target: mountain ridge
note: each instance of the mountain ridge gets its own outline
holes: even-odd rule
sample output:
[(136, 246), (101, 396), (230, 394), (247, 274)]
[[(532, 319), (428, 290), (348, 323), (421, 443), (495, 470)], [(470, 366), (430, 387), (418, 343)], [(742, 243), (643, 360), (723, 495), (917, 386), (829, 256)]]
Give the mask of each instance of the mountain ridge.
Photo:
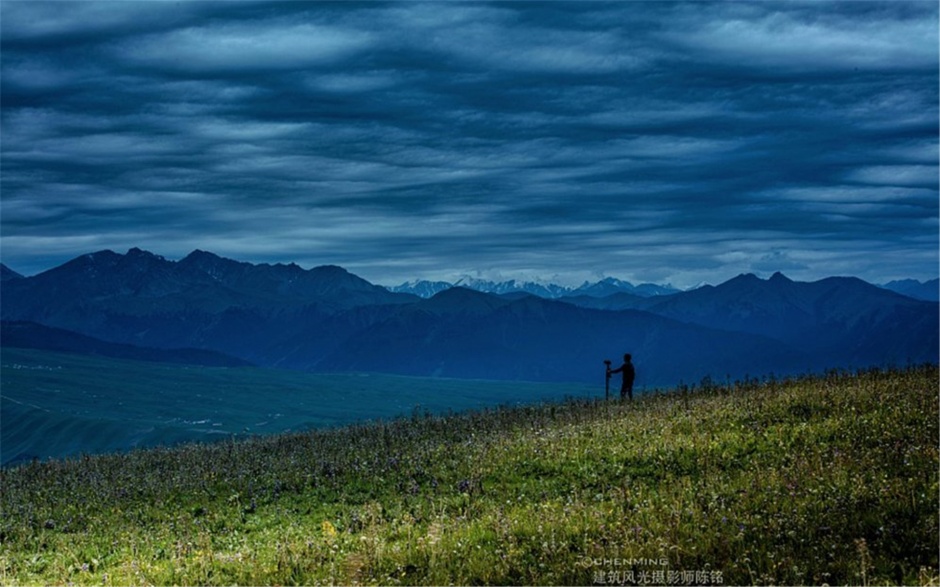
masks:
[(23, 275), (13, 270), (4, 264), (0, 263), (0, 282), (4, 282), (9, 280), (20, 279), (24, 278)]
[(526, 293), (549, 299), (556, 299), (573, 296), (602, 297), (616, 293), (625, 292), (644, 297), (676, 293), (681, 291), (669, 285), (660, 285), (648, 283), (637, 285), (612, 277), (607, 277), (595, 282), (584, 281), (579, 287), (570, 287), (537, 281), (522, 281), (514, 279), (495, 281), (466, 277), (462, 277), (454, 282), (419, 280), (408, 281), (396, 286), (387, 286), (388, 291), (408, 293), (427, 298), (452, 287), (463, 287), (486, 293), (502, 295), (520, 293)]
[[(460, 286), (443, 289), (428, 297), (389, 291), (332, 264), (305, 270), (297, 265), (244, 263), (197, 249), (177, 262), (133, 247), (123, 255), (107, 250), (83, 255), (36, 276), (4, 280), (0, 318), (67, 330), (104, 341), (160, 349), (193, 348), (222, 353), (257, 365), (317, 371), (366, 371), (453, 377), (584, 381), (594, 378), (598, 357), (616, 358), (621, 352), (634, 352), (648, 383), (666, 385), (707, 376), (738, 376), (760, 372), (794, 373), (836, 367), (861, 367), (875, 364), (937, 361), (938, 304), (913, 299), (854, 278), (833, 277), (813, 282), (796, 282), (777, 272), (767, 279), (744, 273), (719, 285), (651, 297), (623, 291), (599, 298), (586, 293), (550, 299), (519, 290), (494, 294)], [(602, 285), (617, 288), (626, 283), (609, 277)]]
[(238, 367), (253, 366), (249, 362), (209, 350), (185, 348), (175, 349), (156, 349), (125, 344), (110, 343), (67, 330), (48, 327), (37, 323), (21, 321), (0, 321), (0, 347), (9, 347), (42, 350), (152, 362), (214, 367)]
[(477, 292), (476, 296), (489, 296), (493, 307), (489, 312), (477, 311), (481, 299), (462, 295), (460, 300), (473, 308), (460, 307), (439, 314), (423, 311), (422, 305), (436, 303), (433, 298), (406, 308), (349, 338), (318, 365), (325, 370), (358, 371), (464, 378), (487, 378), (556, 381), (587, 381), (602, 375), (601, 359), (630, 349), (643, 360), (638, 385), (663, 385), (680, 379), (697, 380), (709, 372), (742, 376), (749, 370), (772, 370), (774, 364), (796, 372), (821, 367), (811, 356), (759, 335), (720, 331), (634, 310), (611, 312), (581, 308), (563, 302), (530, 296), (515, 301)]
[(880, 285), (880, 287), (911, 297), (927, 301), (940, 301), (940, 279), (936, 278), (922, 282), (917, 280), (911, 279), (896, 280)]

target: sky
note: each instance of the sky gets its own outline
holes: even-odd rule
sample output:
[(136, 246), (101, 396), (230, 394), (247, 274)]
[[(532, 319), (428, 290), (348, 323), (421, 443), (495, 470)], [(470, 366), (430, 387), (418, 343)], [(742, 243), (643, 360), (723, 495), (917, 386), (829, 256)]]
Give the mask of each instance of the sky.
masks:
[(570, 286), (607, 276), (686, 287), (750, 272), (765, 277), (777, 271), (802, 281), (849, 274), (875, 283), (938, 276), (938, 4), (934, 2), (786, 2), (257, 2), (69, 1), (3, 0), (0, 7), (0, 261), (28, 276), (94, 250), (142, 248), (175, 260), (198, 248), (243, 261), (341, 266), (375, 283), (391, 285), (414, 279), (539, 279)]

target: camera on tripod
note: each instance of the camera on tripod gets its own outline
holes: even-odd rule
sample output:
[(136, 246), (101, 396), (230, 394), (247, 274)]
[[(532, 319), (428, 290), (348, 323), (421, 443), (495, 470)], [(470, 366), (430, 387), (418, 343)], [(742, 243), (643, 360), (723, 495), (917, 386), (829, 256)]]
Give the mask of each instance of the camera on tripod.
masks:
[(611, 360), (603, 360), (606, 367), (606, 371), (605, 394), (605, 399), (609, 399), (609, 381), (611, 377)]

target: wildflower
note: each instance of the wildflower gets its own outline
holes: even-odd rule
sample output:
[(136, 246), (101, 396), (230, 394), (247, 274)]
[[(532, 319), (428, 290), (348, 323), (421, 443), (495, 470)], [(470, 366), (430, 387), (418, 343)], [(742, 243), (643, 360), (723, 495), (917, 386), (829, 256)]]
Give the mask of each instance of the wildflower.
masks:
[(337, 531), (333, 524), (330, 521), (326, 520), (322, 522), (321, 527), (323, 533), (327, 538), (332, 539), (336, 537)]

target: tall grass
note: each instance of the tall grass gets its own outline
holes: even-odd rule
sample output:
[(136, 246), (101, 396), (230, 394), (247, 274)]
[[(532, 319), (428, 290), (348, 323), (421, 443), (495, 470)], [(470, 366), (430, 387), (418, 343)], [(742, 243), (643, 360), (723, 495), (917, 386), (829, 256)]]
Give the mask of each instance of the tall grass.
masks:
[(309, 433), (30, 464), (0, 471), (0, 579), (5, 584), (711, 584), (930, 583), (938, 579), (938, 369), (930, 365), (893, 371), (833, 372), (819, 377), (704, 385), (644, 397), (631, 405), (585, 399), (439, 416), (416, 412), (411, 418)]

